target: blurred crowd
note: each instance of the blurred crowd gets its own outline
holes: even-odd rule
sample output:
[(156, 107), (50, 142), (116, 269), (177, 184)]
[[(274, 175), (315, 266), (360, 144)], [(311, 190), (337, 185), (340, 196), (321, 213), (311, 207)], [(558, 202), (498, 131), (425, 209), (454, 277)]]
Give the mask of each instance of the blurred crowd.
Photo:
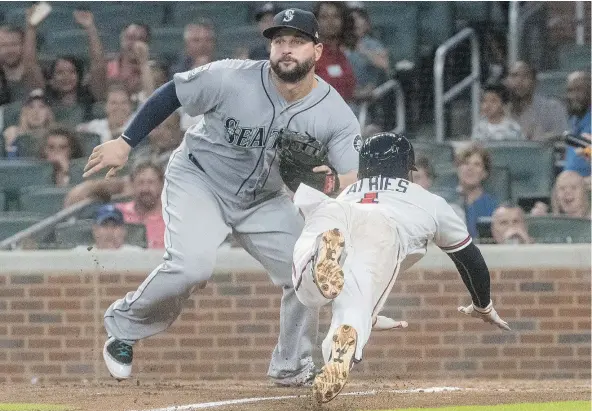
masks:
[[(55, 186), (71, 187), (70, 168), (72, 160), (86, 157), (94, 145), (116, 138), (121, 134), (142, 102), (158, 87), (170, 79), (174, 73), (188, 70), (211, 62), (216, 54), (217, 36), (215, 25), (205, 17), (187, 25), (184, 30), (184, 52), (168, 64), (151, 58), (151, 26), (131, 21), (120, 33), (119, 52), (106, 56), (92, 11), (74, 10), (71, 17), (86, 33), (88, 45), (87, 65), (75, 57), (63, 55), (45, 65), (39, 62), (37, 38), (40, 21), (33, 19), (33, 6), (21, 27), (0, 26), (0, 156), (9, 159), (37, 157), (53, 163)], [(466, 220), (471, 234), (477, 238), (479, 218), (491, 217), (491, 235), (495, 243), (532, 243), (525, 222), (525, 214), (590, 218), (590, 158), (582, 150), (569, 146), (564, 148), (554, 187), (547, 201), (538, 201), (526, 210), (517, 205), (502, 202), (483, 187), (491, 172), (491, 154), (480, 144), (492, 141), (534, 141), (556, 144), (565, 132), (590, 138), (590, 71), (574, 71), (565, 80), (565, 99), (561, 101), (538, 93), (536, 69), (526, 61), (520, 61), (510, 67), (503, 66), (498, 53), (490, 53), (484, 65), (489, 71), (482, 86), (480, 120), (468, 142), (459, 146), (455, 161), (458, 183), (457, 198), (449, 200)], [(125, 237), (124, 223), (145, 225), (148, 248), (163, 248), (164, 223), (162, 219), (160, 197), (163, 181), (163, 169), (171, 152), (181, 143), (184, 131), (199, 121), (181, 110), (162, 123), (133, 153), (130, 173), (108, 180), (91, 180), (72, 187), (65, 201), (66, 207), (88, 198), (97, 198), (107, 202), (118, 196), (130, 200), (105, 206), (96, 212), (93, 229), (96, 248), (120, 248)], [(393, 127), (393, 99), (374, 99), (373, 90), (394, 76), (388, 50), (374, 33), (371, 18), (362, 2), (317, 2), (312, 9), (319, 22), (319, 35), (325, 49), (315, 71), (340, 93), (356, 114), (363, 102), (370, 102), (370, 121), (363, 131), (365, 135)], [(437, 173), (428, 157), (420, 157), (414, 178), (417, 183), (430, 190)], [(257, 10), (254, 23), (261, 32), (272, 24), (272, 18), (280, 10), (276, 4), (266, 3)], [(268, 59), (269, 45), (261, 35), (261, 43), (248, 50), (236, 49), (234, 58)], [(491, 50), (498, 40), (491, 38)]]

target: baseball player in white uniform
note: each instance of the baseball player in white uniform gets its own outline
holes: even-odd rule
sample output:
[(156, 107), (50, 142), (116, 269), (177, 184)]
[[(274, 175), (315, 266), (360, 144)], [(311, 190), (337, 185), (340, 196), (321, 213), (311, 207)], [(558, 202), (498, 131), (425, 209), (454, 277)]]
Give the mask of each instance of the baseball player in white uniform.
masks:
[(425, 255), (428, 242), (432, 241), (450, 256), (454, 262), (472, 298), (472, 305), (458, 308), (460, 312), (489, 322), (505, 330), (509, 330), (508, 324), (499, 317), (492, 305), (490, 297), (490, 278), (486, 264), (478, 248), (474, 245), (465, 225), (444, 199), (427, 191), (412, 181), (411, 171), (415, 169), (413, 148), (405, 137), (389, 133), (380, 133), (364, 141), (360, 150), (358, 181), (346, 187), (335, 200), (303, 184), (296, 191), (294, 201), (305, 217), (305, 227), (295, 246), (294, 253), (293, 281), (297, 296), (308, 307), (319, 307), (332, 301), (332, 324), (322, 346), (325, 365), (314, 381), (313, 392), (317, 402), (324, 403), (330, 401), (343, 389), (353, 364), (362, 360), (363, 349), (369, 338), (373, 323), (384, 304), (399, 273), (409, 268)]

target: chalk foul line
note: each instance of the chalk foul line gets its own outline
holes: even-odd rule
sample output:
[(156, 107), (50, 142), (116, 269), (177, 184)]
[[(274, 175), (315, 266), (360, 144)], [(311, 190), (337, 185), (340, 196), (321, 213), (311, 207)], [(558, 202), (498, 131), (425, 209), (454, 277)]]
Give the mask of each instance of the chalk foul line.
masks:
[[(258, 397), (239, 399), (210, 402), (175, 406), (145, 410), (142, 411), (191, 411), (201, 409), (215, 408), (227, 406), (254, 403), (269, 401), (274, 401), (292, 399), (296, 399), (310, 397), (310, 394), (303, 394), (299, 395), (276, 396), (268, 397)], [(395, 394), (418, 393), (434, 393), (456, 391), (462, 390), (458, 387), (432, 387), (428, 388), (424, 388), (397, 390), (377, 390), (342, 393), (338, 397), (351, 396), (371, 396), (379, 394)]]

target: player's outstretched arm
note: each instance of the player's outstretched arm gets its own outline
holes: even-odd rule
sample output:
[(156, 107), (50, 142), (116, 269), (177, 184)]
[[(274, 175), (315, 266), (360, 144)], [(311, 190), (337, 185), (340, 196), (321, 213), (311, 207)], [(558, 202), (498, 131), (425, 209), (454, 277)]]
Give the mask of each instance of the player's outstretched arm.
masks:
[(169, 81), (155, 91), (141, 107), (122, 136), (117, 139), (109, 141), (98, 146), (94, 149), (85, 167), (83, 177), (88, 177), (107, 167), (111, 167), (106, 177), (112, 177), (127, 161), (131, 148), (135, 147), (141, 141), (155, 128), (178, 109), (181, 105), (176, 94), (175, 85), (173, 81)]
[(490, 295), (490, 275), (484, 259), (476, 244), (471, 243), (459, 251), (448, 254), (455, 264), (467, 289), (471, 295), (472, 300), (472, 304), (466, 307), (458, 307), (459, 312), (477, 318), (479, 318), (504, 330), (510, 330), (508, 323), (501, 319), (494, 308)]

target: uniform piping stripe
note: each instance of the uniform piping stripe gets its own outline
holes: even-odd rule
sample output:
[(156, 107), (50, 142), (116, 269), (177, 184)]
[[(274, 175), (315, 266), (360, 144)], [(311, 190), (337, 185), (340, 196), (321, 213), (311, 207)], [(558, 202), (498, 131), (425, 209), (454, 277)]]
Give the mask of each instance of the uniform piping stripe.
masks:
[(448, 252), (464, 246), (468, 244), (471, 240), (471, 236), (469, 235), (468, 237), (459, 243), (455, 245), (451, 246), (444, 247), (440, 247), (442, 250)]

